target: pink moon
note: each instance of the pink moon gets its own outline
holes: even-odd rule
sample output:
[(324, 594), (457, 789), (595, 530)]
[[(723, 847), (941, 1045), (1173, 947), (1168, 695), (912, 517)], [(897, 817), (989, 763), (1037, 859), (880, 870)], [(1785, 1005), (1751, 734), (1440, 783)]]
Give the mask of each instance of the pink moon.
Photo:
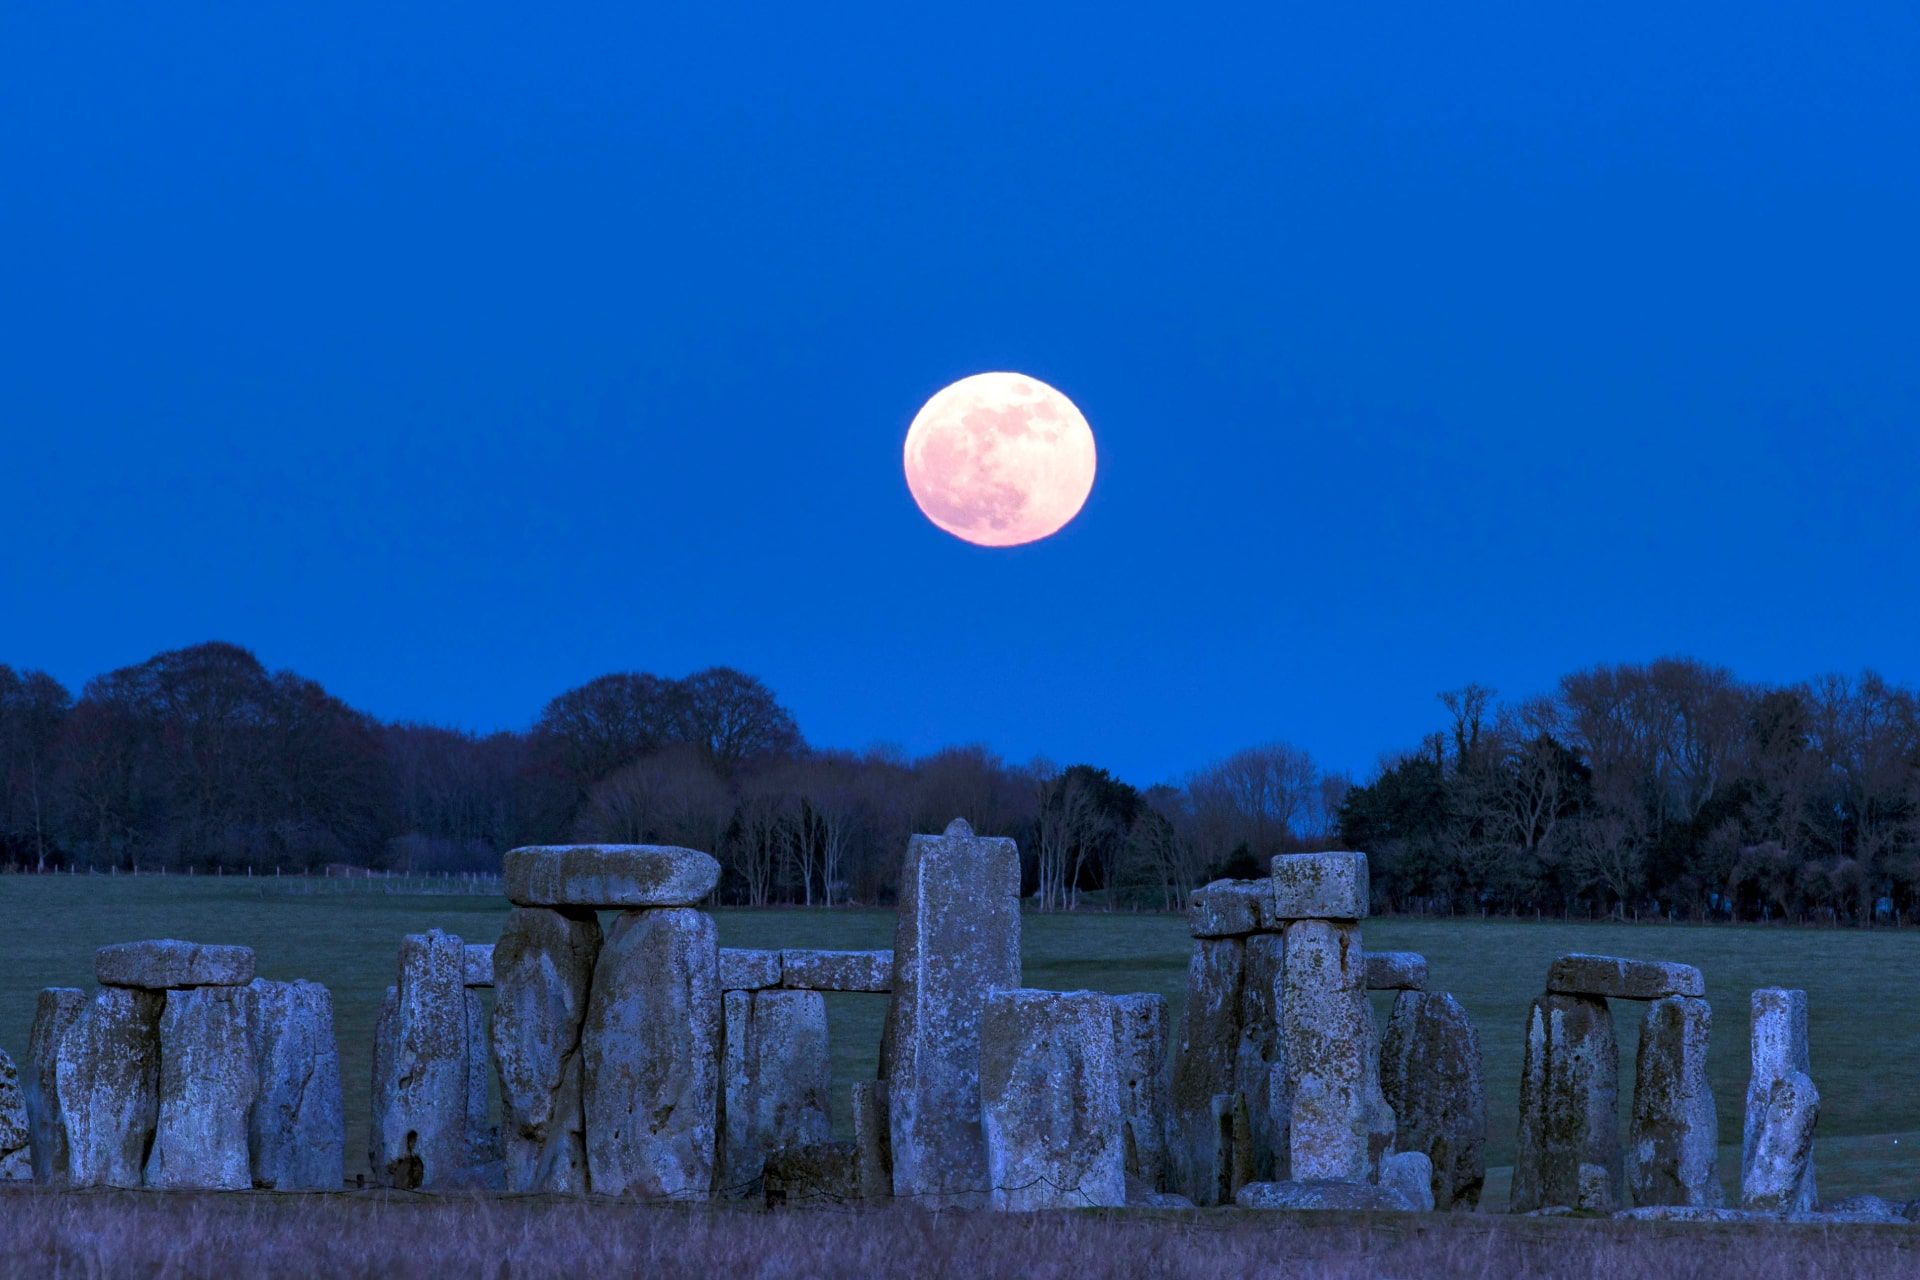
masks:
[(1057, 532), (1078, 514), (1090, 492), (1096, 469), (1095, 439), (1085, 418), (1067, 396), (1040, 380), (1019, 373), (988, 372), (961, 379), (936, 393), (914, 417), (904, 444), (904, 472), (913, 498), (931, 523), (958, 538), (980, 546), (1003, 547), (1033, 542)]

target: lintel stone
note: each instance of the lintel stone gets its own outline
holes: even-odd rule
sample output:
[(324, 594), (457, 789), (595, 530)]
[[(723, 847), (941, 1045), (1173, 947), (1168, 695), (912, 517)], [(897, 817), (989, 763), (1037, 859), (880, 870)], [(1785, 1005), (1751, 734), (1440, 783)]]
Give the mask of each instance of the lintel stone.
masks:
[(560, 845), (523, 847), (509, 851), (503, 859), (503, 888), (510, 901), (523, 906), (578, 906), (608, 908), (695, 907), (712, 892), (719, 878), (719, 863), (710, 855), (687, 848), (645, 845)]
[(1426, 991), (1428, 978), (1428, 967), (1424, 956), (1413, 952), (1370, 952), (1365, 953), (1365, 985), (1368, 990)]
[(469, 944), (463, 946), (463, 985), (467, 987), (494, 987), (494, 944)]
[(788, 949), (780, 952), (781, 986), (790, 989), (826, 991), (887, 993), (892, 990), (893, 950), (848, 951)]
[(1238, 937), (1260, 932), (1277, 932), (1284, 926), (1275, 913), (1274, 881), (1269, 877), (1255, 880), (1220, 879), (1194, 890), (1189, 896), (1189, 923), (1192, 936), (1200, 938)]
[(1367, 854), (1353, 851), (1312, 852), (1274, 856), (1271, 865), (1276, 915), (1283, 920), (1314, 919), (1350, 921), (1364, 918), (1368, 913), (1370, 893)]
[(721, 948), (718, 953), (719, 989), (724, 990), (757, 990), (781, 986), (782, 970), (782, 952), (775, 950)]
[(234, 945), (206, 945), (172, 939), (159, 939), (103, 946), (96, 951), (96, 977), (101, 985), (159, 990), (204, 986), (246, 986), (255, 975), (255, 956), (252, 948)]
[(1635, 960), (1579, 953), (1559, 957), (1550, 968), (1546, 989), (1551, 993), (1637, 1000), (1654, 1000), (1673, 996), (1702, 997), (1705, 993), (1703, 976), (1698, 968), (1680, 963)]

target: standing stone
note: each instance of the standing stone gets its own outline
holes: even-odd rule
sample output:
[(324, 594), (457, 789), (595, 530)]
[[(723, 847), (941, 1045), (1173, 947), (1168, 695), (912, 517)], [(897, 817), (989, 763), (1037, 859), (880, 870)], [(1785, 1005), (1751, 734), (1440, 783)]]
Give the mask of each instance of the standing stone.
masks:
[(158, 1111), (154, 1142), (145, 1170), (146, 1185), (166, 1189), (239, 1190), (250, 1189), (249, 1116), (259, 1089), (259, 1068), (249, 1031), (249, 995), (248, 988), (228, 985), (169, 990), (159, 1022), (160, 1067)]
[(28, 1118), (34, 1182), (44, 1185), (66, 1184), (69, 1177), (68, 1145), (58, 1102), (56, 1071), (60, 1042), (89, 1001), (85, 992), (76, 988), (47, 988), (40, 991), (27, 1043), (27, 1067), (23, 1092)]
[[(1742, 1150), (1742, 1194), (1745, 1207), (1809, 1211), (1817, 1206), (1817, 1190), (1811, 1151), (1812, 1127), (1818, 1116), (1818, 1093), (1811, 1083), (1807, 1028), (1807, 998), (1803, 989), (1756, 989), (1751, 996), (1751, 1073), (1746, 1095)], [(1771, 1127), (1768, 1155), (1757, 1166), (1753, 1158), (1762, 1131)], [(1793, 1167), (1782, 1167), (1777, 1162), (1800, 1150), (1805, 1162)], [(1779, 1085), (1796, 1075), (1804, 1077), (1783, 1095), (1775, 1093)], [(1790, 1185), (1781, 1206), (1783, 1182)], [(1800, 1128), (1805, 1125), (1804, 1146), (1801, 1150)], [(1772, 1114), (1778, 1106), (1785, 1108), (1778, 1116)], [(1759, 1180), (1749, 1186), (1749, 1174)]]
[(490, 1040), (501, 1095), (506, 1189), (512, 1192), (588, 1192), (581, 1037), (594, 966), (602, 944), (601, 926), (592, 911), (521, 907), (512, 910), (493, 952), (495, 995)]
[(469, 986), (462, 995), (465, 1055), (463, 1126), (462, 1135), (464, 1158), (459, 1180), (462, 1186), (495, 1190), (505, 1189), (503, 1138), (501, 1127), (491, 1119), (489, 1083), (492, 1073), (486, 1010), (476, 991)]
[(1166, 1067), (1168, 1035), (1166, 998), (1151, 994), (1127, 994), (1113, 997), (1115, 1032), (1115, 1070), (1118, 1083), (1128, 1178), (1143, 1190), (1155, 1192), (1167, 1190), (1167, 1098)]
[(1019, 1211), (1089, 1207), (1120, 1207), (1126, 1203), (1124, 1141), (1114, 1060), (1114, 1012), (1110, 997), (1089, 991), (1063, 992), (1016, 989), (990, 992), (980, 1022), (979, 1072), (984, 1140), (992, 1208)]
[(1716, 1113), (1706, 1068), (1711, 1026), (1711, 1008), (1703, 998), (1674, 996), (1650, 1002), (1643, 1017), (1636, 1066), (1627, 1170), (1631, 1190), (1637, 1206), (1664, 1205), (1723, 1208), (1724, 1198), (1717, 1167), (1718, 1138)]
[(1244, 988), (1245, 943), (1238, 939), (1196, 939), (1190, 953), (1186, 995), (1169, 1088), (1168, 1162), (1171, 1191), (1188, 1197), (1201, 1207), (1223, 1204), (1223, 1188), (1228, 1180), (1221, 1163), (1231, 1146), (1223, 1148), (1213, 1099), (1234, 1093), (1240, 1049), (1239, 1022)]
[(1482, 1057), (1477, 1035), (1462, 1006), (1450, 994), (1402, 991), (1396, 998), (1383, 1042), (1380, 1071), (1382, 1090), (1396, 1117), (1395, 1149), (1427, 1155), (1433, 1176), (1432, 1199), (1437, 1210), (1476, 1208), (1485, 1178), (1487, 1116)]
[(748, 1195), (760, 1179), (770, 1155), (784, 1148), (807, 1147), (830, 1140), (829, 1094), (831, 1078), (825, 999), (817, 990), (725, 992), (721, 1147), (718, 1185), (729, 1194)]
[(458, 937), (434, 930), (404, 937), (400, 951), (398, 982), (382, 1012), (374, 1063), (371, 1165), (377, 1182), (403, 1189), (459, 1186), (466, 1182), (469, 1057), (463, 945)]
[(1380, 1162), (1379, 1185), (1397, 1191), (1416, 1211), (1431, 1212), (1437, 1208), (1433, 1192), (1434, 1177), (1430, 1160), (1423, 1152), (1403, 1151), (1387, 1155)]
[(278, 982), (256, 979), (248, 986), (248, 1028), (259, 1073), (259, 1086), (247, 1126), (253, 1186), (281, 1190), (338, 1190), (344, 1182), (344, 1119), (338, 1048), (334, 1033), (331, 994), (324, 985), (308, 981)]
[(1233, 1088), (1245, 1101), (1249, 1121), (1248, 1181), (1282, 1181), (1288, 1176), (1290, 1115), (1285, 1049), (1281, 1028), (1282, 991), (1285, 980), (1285, 941), (1280, 934), (1256, 934), (1245, 939)]
[(1535, 999), (1530, 1010), (1521, 1081), (1519, 1130), (1511, 1196), (1511, 1210), (1516, 1213), (1554, 1206), (1610, 1212), (1620, 1207), (1621, 1162), (1617, 1110), (1618, 1049), (1610, 1010), (1604, 998), (1549, 993)]
[(142, 1185), (143, 1165), (154, 1138), (160, 1085), (159, 1025), (165, 997), (161, 992), (119, 987), (98, 988), (61, 1040), (56, 1053), (55, 1086), (67, 1142), (71, 1185), (133, 1188)]
[(1282, 1018), (1287, 1088), (1291, 1099), (1289, 1177), (1299, 1181), (1365, 1181), (1370, 1176), (1369, 1137), (1373, 1116), (1368, 1106), (1373, 1072), (1366, 1062), (1372, 1017), (1364, 992), (1364, 959), (1358, 926), (1325, 920), (1298, 920), (1287, 925)]
[(1020, 986), (1019, 855), (1012, 839), (976, 837), (965, 820), (955, 819), (941, 836), (913, 835), (904, 861), (895, 935), (890, 1059), (886, 1064), (895, 1194), (926, 1207), (977, 1207), (985, 1202), (988, 1183), (985, 1145), (981, 1127), (980, 1018), (989, 990)]
[(853, 1126), (860, 1194), (865, 1201), (877, 1202), (892, 1197), (892, 1174), (888, 1116), (888, 1083), (884, 1080), (855, 1082), (852, 1087)]
[(0, 1183), (31, 1181), (33, 1173), (30, 1128), (25, 1101), (16, 1067), (11, 1057), (0, 1049)]
[(721, 1022), (716, 936), (712, 917), (690, 907), (624, 911), (608, 931), (595, 968), (582, 1034), (585, 1134), (590, 1187), (599, 1194), (703, 1199), (712, 1191), (717, 1151), (719, 1049)]

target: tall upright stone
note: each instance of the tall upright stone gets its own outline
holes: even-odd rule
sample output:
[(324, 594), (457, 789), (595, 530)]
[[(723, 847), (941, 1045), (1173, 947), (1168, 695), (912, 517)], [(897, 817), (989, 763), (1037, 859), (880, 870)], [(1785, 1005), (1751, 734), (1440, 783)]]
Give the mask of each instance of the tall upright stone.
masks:
[(590, 1188), (598, 1193), (653, 1198), (706, 1198), (713, 1189), (717, 1150), (719, 1056), (721, 1023), (716, 934), (710, 915), (684, 907), (624, 911), (608, 930), (594, 972), (582, 1034), (585, 1135)]
[(506, 1189), (518, 1192), (587, 1192), (588, 1186), (583, 1099), (582, 1032), (594, 966), (602, 944), (602, 929), (592, 910), (519, 907), (511, 913), (491, 956), (495, 991), (490, 1040), (501, 1096)]
[(463, 991), (462, 1004), (465, 1049), (462, 1134), (464, 1156), (460, 1184), (477, 1189), (505, 1190), (503, 1135), (500, 1127), (492, 1118), (490, 1084), (493, 1076), (486, 1009), (476, 990), (469, 986)]
[(1358, 925), (1309, 918), (1288, 923), (1285, 936), (1286, 958), (1281, 1010), (1287, 1087), (1291, 1102), (1289, 1177), (1294, 1180), (1367, 1181), (1372, 1172), (1369, 1157), (1374, 1074), (1366, 1059), (1373, 1037), (1370, 1009), (1366, 1002), (1364, 957)]
[(888, 1084), (884, 1079), (854, 1082), (851, 1092), (857, 1176), (861, 1197), (872, 1204), (892, 1197), (892, 1177), (888, 1107)]
[(1285, 941), (1281, 934), (1265, 933), (1244, 939), (1244, 970), (1241, 992), (1233, 1089), (1245, 1099), (1249, 1125), (1249, 1179), (1253, 1181), (1281, 1181), (1289, 1176), (1290, 1096), (1281, 1013), (1286, 964)]
[(1115, 1069), (1121, 1108), (1127, 1175), (1145, 1191), (1158, 1192), (1167, 1190), (1167, 1077), (1168, 1015), (1166, 998), (1155, 994), (1135, 993), (1112, 997), (1115, 1029)]
[(736, 990), (725, 993), (719, 1188), (730, 1194), (748, 1195), (758, 1184), (769, 1157), (782, 1148), (824, 1143), (831, 1138), (829, 1103), (831, 1071), (824, 995), (814, 990)]
[(1449, 994), (1402, 989), (1396, 997), (1382, 1045), (1380, 1073), (1382, 1089), (1396, 1117), (1395, 1150), (1423, 1153), (1430, 1162), (1433, 1201), (1437, 1210), (1476, 1208), (1484, 1182), (1486, 1167), (1487, 1110), (1482, 1056), (1477, 1034), (1461, 1005)]
[(162, 992), (123, 987), (98, 988), (60, 1041), (56, 1053), (56, 1090), (68, 1148), (69, 1180), (73, 1186), (141, 1187), (144, 1163), (154, 1138), (160, 1089), (160, 1019), (165, 997)]
[(1812, 1152), (1812, 1131), (1818, 1116), (1819, 1096), (1811, 1081), (1807, 1025), (1807, 998), (1804, 990), (1765, 988), (1751, 993), (1751, 1074), (1746, 1094), (1742, 1150), (1742, 1195), (1744, 1207), (1789, 1212), (1812, 1210), (1818, 1202)]
[(1621, 1207), (1621, 1160), (1618, 1125), (1618, 1049), (1610, 1009), (1604, 997), (1548, 993), (1534, 1000), (1529, 1015), (1520, 1094), (1520, 1118), (1511, 1196), (1514, 1213), (1555, 1206), (1610, 1212)]
[(28, 1038), (23, 1094), (28, 1117), (33, 1181), (47, 1186), (67, 1183), (69, 1168), (67, 1138), (59, 1107), (56, 1073), (59, 1046), (66, 1033), (88, 1003), (87, 993), (77, 988), (44, 988), (39, 994)]
[(254, 1186), (268, 1189), (333, 1191), (344, 1182), (344, 1128), (342, 1086), (329, 989), (311, 981), (276, 982), (256, 978), (248, 987), (248, 1029), (259, 1074), (259, 1088), (248, 1121), (248, 1145)]
[(1231, 1133), (1223, 1135), (1214, 1099), (1237, 1093), (1240, 1047), (1239, 1021), (1243, 998), (1246, 964), (1246, 943), (1240, 938), (1198, 938), (1193, 942), (1189, 961), (1186, 994), (1170, 1075), (1168, 1138), (1169, 1190), (1189, 1197), (1197, 1206), (1208, 1207), (1230, 1202)]
[(33, 1176), (30, 1129), (24, 1095), (16, 1065), (4, 1050), (0, 1050), (0, 1183), (31, 1181)]
[(154, 1141), (145, 1169), (145, 1185), (162, 1189), (239, 1190), (250, 1189), (249, 1116), (259, 1089), (259, 1068), (249, 1030), (250, 994), (245, 986), (221, 985), (168, 990), (159, 1024), (160, 1067), (157, 1118)]
[(1091, 1207), (1119, 1207), (1126, 1203), (1124, 1141), (1114, 1061), (1114, 1015), (1111, 997), (1088, 991), (1064, 992), (1013, 989), (990, 992), (981, 1015), (979, 1066), (983, 1132), (992, 1208), (1017, 1211)]
[(1711, 1028), (1711, 1008), (1703, 998), (1671, 995), (1648, 1003), (1642, 1019), (1626, 1162), (1629, 1184), (1636, 1206), (1676, 1205), (1700, 1208), (1723, 1208), (1724, 1196), (1717, 1169), (1718, 1136), (1716, 1111), (1706, 1068)]
[(405, 1189), (464, 1186), (469, 1183), (468, 1094), (470, 1072), (469, 1027), (464, 977), (464, 948), (460, 939), (436, 929), (402, 939), (397, 981), (380, 1016), (374, 1064), (371, 1164), (377, 1182)]
[(913, 835), (904, 862), (895, 935), (890, 1059), (886, 1067), (895, 1195), (929, 1207), (977, 1207), (987, 1200), (988, 1177), (980, 1105), (980, 1020), (989, 991), (1020, 986), (1019, 856), (1012, 839), (976, 837), (965, 820), (955, 819), (941, 836)]

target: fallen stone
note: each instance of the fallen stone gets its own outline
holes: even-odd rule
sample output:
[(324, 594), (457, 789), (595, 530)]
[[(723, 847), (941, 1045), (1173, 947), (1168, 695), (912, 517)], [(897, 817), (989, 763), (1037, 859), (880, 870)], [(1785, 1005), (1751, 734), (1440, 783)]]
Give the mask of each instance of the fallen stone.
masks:
[(1370, 890), (1366, 853), (1342, 851), (1275, 855), (1271, 864), (1276, 917), (1283, 920), (1317, 920), (1356, 921), (1368, 915)]
[(1391, 1187), (1377, 1184), (1331, 1180), (1304, 1180), (1298, 1181), (1249, 1183), (1237, 1192), (1234, 1203), (1243, 1208), (1306, 1211), (1365, 1211), (1410, 1212), (1414, 1207), (1403, 1195)]
[(1429, 1212), (1436, 1208), (1433, 1190), (1433, 1170), (1430, 1160), (1423, 1152), (1409, 1151), (1388, 1154), (1381, 1159), (1379, 1182), (1382, 1187), (1389, 1188), (1401, 1195), (1416, 1211)]
[(780, 986), (782, 977), (781, 952), (776, 950), (758, 950), (723, 948), (719, 950), (718, 981), (721, 991), (753, 990)]
[(1224, 1159), (1230, 1148), (1223, 1148), (1213, 1105), (1215, 1097), (1235, 1092), (1240, 1042), (1239, 1024), (1244, 986), (1245, 943), (1237, 939), (1197, 939), (1192, 945), (1178, 1039), (1171, 1066), (1168, 1100), (1168, 1187), (1206, 1208), (1228, 1202), (1232, 1194)]
[(1520, 1117), (1510, 1202), (1512, 1212), (1522, 1213), (1548, 1205), (1564, 1205), (1607, 1212), (1620, 1208), (1620, 1156), (1617, 1104), (1618, 1051), (1610, 1009), (1603, 998), (1549, 993), (1535, 999), (1529, 1013), (1519, 1102)]
[(893, 953), (889, 950), (855, 951), (806, 950), (790, 949), (781, 951), (781, 986), (791, 989), (846, 992), (888, 993), (892, 988)]
[(1449, 994), (1406, 991), (1397, 995), (1383, 1040), (1380, 1068), (1382, 1090), (1396, 1117), (1395, 1149), (1421, 1152), (1429, 1158), (1434, 1176), (1432, 1191), (1437, 1210), (1472, 1209), (1478, 1205), (1486, 1173), (1487, 1106), (1482, 1056), (1477, 1033), (1462, 1006)]
[(862, 1198), (857, 1148), (853, 1142), (824, 1140), (784, 1145), (770, 1152), (764, 1161), (764, 1172), (761, 1178), (764, 1202), (768, 1208), (809, 1203), (842, 1204)]
[(1691, 1223), (1728, 1223), (1777, 1221), (1779, 1215), (1738, 1209), (1672, 1205), (1656, 1205), (1619, 1210), (1610, 1215), (1616, 1220)]
[(1364, 993), (1364, 960), (1358, 926), (1310, 918), (1289, 923), (1285, 936), (1284, 994), (1281, 1005), (1286, 1086), (1290, 1098), (1289, 1167), (1291, 1179), (1304, 1182), (1363, 1182), (1369, 1177), (1369, 1137), (1372, 1126), (1368, 1105), (1371, 1069), (1367, 1061), (1373, 1018)]
[(68, 1182), (69, 1166), (66, 1134), (59, 1107), (56, 1074), (60, 1041), (88, 1003), (87, 993), (77, 988), (45, 988), (39, 993), (27, 1043), (27, 1066), (23, 1089), (29, 1127), (32, 1175), (35, 1182), (44, 1185), (60, 1185)]
[(1238, 1019), (1238, 1037), (1232, 1090), (1244, 1098), (1248, 1121), (1245, 1176), (1239, 1181), (1279, 1181), (1287, 1178), (1290, 1160), (1289, 1143), (1291, 1111), (1280, 1013), (1285, 979), (1285, 940), (1279, 933), (1249, 936), (1244, 942), (1244, 970)]
[(154, 1139), (160, 1084), (160, 1022), (165, 996), (160, 992), (120, 987), (103, 987), (96, 991), (61, 1039), (56, 1054), (56, 1093), (67, 1142), (70, 1185), (133, 1188), (142, 1186), (144, 1162)]
[(976, 1207), (985, 1203), (989, 1184), (980, 1097), (980, 1020), (989, 991), (1020, 987), (1019, 853), (1011, 839), (975, 837), (965, 820), (955, 819), (941, 836), (913, 835), (904, 862), (896, 927), (894, 985), (886, 1076), (895, 1195), (925, 1207)]
[(1428, 968), (1424, 956), (1411, 952), (1383, 952), (1367, 951), (1365, 958), (1365, 984), (1368, 990), (1388, 990), (1421, 992), (1427, 990)]
[(1154, 994), (1127, 994), (1112, 997), (1115, 1028), (1115, 1066), (1122, 1120), (1126, 1172), (1131, 1184), (1155, 1191), (1164, 1189), (1168, 1178), (1166, 1139), (1167, 1115), (1166, 1067), (1168, 1038), (1167, 1000)]
[(1575, 953), (1558, 958), (1550, 967), (1547, 988), (1550, 993), (1649, 1001), (1671, 996), (1700, 997), (1704, 995), (1704, 980), (1698, 968), (1680, 963), (1640, 961), (1604, 956)]
[(594, 971), (582, 1035), (585, 1136), (590, 1188), (596, 1193), (654, 1198), (704, 1199), (712, 1192), (717, 1154), (721, 1013), (715, 928), (711, 916), (688, 907), (624, 911), (609, 928)]
[(459, 938), (437, 930), (405, 936), (400, 947), (397, 985), (390, 989), (377, 1026), (373, 1087), (371, 1163), (376, 1183), (404, 1189), (455, 1187), (467, 1183), (469, 1154), (467, 1132), (469, 1053), (463, 946)]
[(748, 1195), (758, 1186), (769, 1155), (786, 1148), (803, 1149), (831, 1138), (829, 1103), (831, 1072), (825, 1002), (821, 992), (806, 990), (727, 991), (723, 998), (722, 1119), (718, 1186), (729, 1195)]
[(674, 846), (626, 845), (523, 846), (504, 854), (503, 885), (507, 898), (516, 905), (603, 908), (694, 907), (710, 895), (718, 882), (719, 863), (708, 854)]
[(343, 1185), (345, 1136), (341, 1079), (330, 992), (320, 984), (306, 981), (278, 982), (256, 979), (248, 987), (247, 1022), (251, 1046), (258, 1069), (258, 1091), (248, 1119), (247, 1139), (253, 1186), (267, 1189), (335, 1191)]
[(885, 1080), (855, 1082), (852, 1087), (853, 1130), (858, 1162), (858, 1178), (861, 1197), (871, 1203), (892, 1197), (893, 1181), (887, 1109), (888, 1087)]
[(1129, 1189), (1126, 1208), (1144, 1208), (1190, 1210), (1197, 1207), (1190, 1198), (1174, 1193), (1140, 1189)]
[(1627, 1156), (1628, 1181), (1636, 1205), (1674, 1204), (1713, 1208), (1724, 1206), (1724, 1193), (1718, 1177), (1718, 1139), (1716, 1111), (1706, 1068), (1711, 1028), (1711, 1009), (1705, 1000), (1688, 997), (1668, 997), (1649, 1003), (1641, 1024)]
[(169, 939), (107, 945), (96, 950), (96, 978), (102, 985), (157, 990), (184, 988), (207, 985), (244, 986), (254, 978), (255, 958), (252, 948), (232, 945), (206, 945)]
[(1013, 988), (989, 993), (981, 1018), (979, 1062), (982, 1118), (992, 1208), (1011, 1211), (1124, 1206), (1126, 1200), (1124, 1145), (1114, 1059), (1114, 1011), (1110, 997), (1089, 991), (1060, 992)]
[(1822, 1206), (1817, 1211), (1792, 1213), (1787, 1216), (1787, 1222), (1797, 1222), (1840, 1224), (1905, 1224), (1907, 1220), (1897, 1208), (1883, 1198), (1873, 1195), (1856, 1195)]
[(517, 907), (510, 914), (494, 950), (495, 997), (489, 1037), (501, 1098), (505, 1188), (511, 1192), (588, 1192), (581, 1039), (594, 965), (602, 944), (601, 926), (592, 911)]
[(17, 1069), (11, 1057), (0, 1049), (0, 1183), (32, 1181), (33, 1175), (30, 1129), (25, 1100)]
[(147, 1186), (165, 1189), (242, 1190), (250, 1189), (249, 1116), (259, 1089), (260, 1072), (249, 1030), (250, 991), (245, 987), (203, 986), (168, 991), (159, 1022), (160, 1075), (156, 1129), (144, 1176)]
[(1227, 938), (1280, 930), (1284, 924), (1276, 914), (1273, 880), (1269, 877), (1255, 880), (1221, 879), (1194, 890), (1189, 894), (1189, 925), (1192, 936), (1199, 938)]
[(1820, 1096), (1809, 1076), (1795, 1070), (1773, 1084), (1765, 1097), (1757, 1103), (1749, 1099), (1749, 1118), (1758, 1110), (1759, 1123), (1748, 1136), (1742, 1170), (1742, 1204), (1749, 1209), (1774, 1213), (1807, 1212), (1815, 1207), (1810, 1173), (1814, 1135), (1820, 1108)]
[(494, 987), (494, 958), (495, 946), (491, 944), (469, 944), (463, 946), (463, 984), (468, 987)]

